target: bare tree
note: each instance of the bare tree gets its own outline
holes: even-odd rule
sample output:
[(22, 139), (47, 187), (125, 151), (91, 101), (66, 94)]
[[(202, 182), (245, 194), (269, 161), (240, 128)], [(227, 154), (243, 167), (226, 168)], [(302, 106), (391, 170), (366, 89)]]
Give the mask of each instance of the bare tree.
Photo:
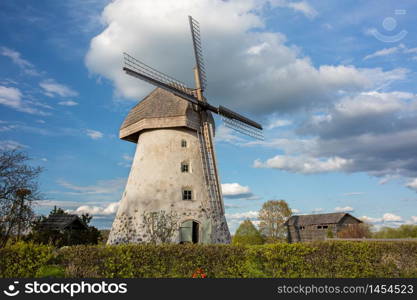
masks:
[(149, 242), (154, 244), (161, 243), (169, 243), (175, 233), (178, 229), (179, 218), (177, 214), (173, 212), (168, 213), (162, 210), (155, 212), (144, 212), (142, 216), (143, 216), (143, 222), (145, 226), (145, 231), (149, 238)]
[(266, 237), (267, 241), (272, 242), (280, 240), (284, 240), (286, 236), (286, 230), (282, 224), (291, 216), (292, 212), (287, 203), (283, 200), (270, 200), (265, 202), (259, 212), (259, 221), (260, 219), (259, 229), (262, 235)]
[(33, 167), (28, 164), (29, 158), (25, 153), (17, 150), (2, 150), (0, 153), (0, 248), (5, 246), (10, 237), (14, 234), (18, 239), (28, 227), (33, 218), (33, 211), (32, 206), (33, 202), (40, 199), (40, 194), (38, 188), (37, 180), (38, 176), (42, 170), (40, 167)]

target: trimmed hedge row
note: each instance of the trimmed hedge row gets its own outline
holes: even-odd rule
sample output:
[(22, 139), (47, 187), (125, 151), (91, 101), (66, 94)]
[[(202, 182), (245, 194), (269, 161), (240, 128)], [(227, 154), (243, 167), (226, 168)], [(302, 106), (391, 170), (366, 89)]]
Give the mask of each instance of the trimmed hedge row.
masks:
[[(97, 246), (71, 246), (55, 250), (50, 246), (19, 243), (0, 250), (0, 277), (30, 277), (55, 276), (50, 274), (63, 274), (67, 277), (86, 278), (106, 277), (111, 278), (145, 277), (149, 278), (162, 277), (173, 277), (190, 278), (200, 267), (209, 278), (299, 277), (346, 277), (350, 278), (361, 277), (417, 277), (417, 242), (361, 242), (333, 241), (324, 242), (287, 244), (283, 243), (254, 246), (210, 245), (147, 245)], [(43, 268), (49, 270), (44, 276)]]

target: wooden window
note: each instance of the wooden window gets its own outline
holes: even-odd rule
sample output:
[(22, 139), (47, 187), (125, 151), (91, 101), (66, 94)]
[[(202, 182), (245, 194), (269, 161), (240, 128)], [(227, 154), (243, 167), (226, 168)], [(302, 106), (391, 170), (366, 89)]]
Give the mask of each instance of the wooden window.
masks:
[(186, 148), (187, 146), (187, 141), (183, 139), (182, 141), (181, 139), (181, 146), (182, 148)]
[(182, 195), (182, 199), (185, 200), (192, 200), (192, 191), (187, 189), (184, 189)]
[(184, 173), (188, 173), (189, 171), (189, 164), (187, 162), (183, 162), (182, 164), (181, 162), (181, 172)]
[(323, 225), (322, 228), (324, 229), (328, 229), (328, 226), (327, 225)]

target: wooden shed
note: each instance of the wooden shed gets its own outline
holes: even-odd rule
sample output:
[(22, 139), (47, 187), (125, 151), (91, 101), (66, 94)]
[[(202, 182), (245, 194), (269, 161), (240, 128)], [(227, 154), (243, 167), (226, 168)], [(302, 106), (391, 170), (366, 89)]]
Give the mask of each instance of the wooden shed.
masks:
[(327, 213), (325, 214), (299, 215), (292, 215), (284, 224), (287, 228), (288, 238), (289, 243), (296, 242), (306, 242), (310, 241), (323, 240), (328, 236), (332, 236), (336, 237), (337, 233), (350, 225), (362, 223), (362, 221), (347, 213)]

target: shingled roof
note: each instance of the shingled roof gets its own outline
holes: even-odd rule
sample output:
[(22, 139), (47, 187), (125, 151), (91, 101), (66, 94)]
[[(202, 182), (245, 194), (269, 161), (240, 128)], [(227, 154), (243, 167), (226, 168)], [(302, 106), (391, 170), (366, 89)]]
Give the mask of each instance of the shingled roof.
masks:
[[(130, 110), (120, 128), (119, 138), (136, 143), (140, 132), (144, 130), (163, 128), (185, 127), (195, 130), (199, 130), (200, 125), (200, 114), (196, 111), (191, 103), (186, 100), (160, 88), (156, 88), (147, 96)], [(214, 127), (214, 121), (210, 112), (208, 113), (208, 117), (213, 125)]]
[(183, 116), (187, 114), (187, 110), (192, 109), (192, 105), (187, 101), (165, 90), (157, 88), (146, 97), (131, 109), (128, 115), (122, 124), (121, 128), (125, 128), (143, 119), (148, 118), (155, 118)]
[(85, 228), (86, 229), (87, 227), (80, 219), (77, 215), (63, 214), (55, 214), (48, 216), (42, 223), (42, 227), (43, 229), (54, 230), (63, 230), (68, 228), (69, 227)]
[(363, 222), (347, 213), (325, 213), (327, 214), (323, 214), (301, 215), (294, 215), (289, 218), (285, 223), (284, 225), (305, 225), (326, 224), (337, 224), (347, 215), (361, 222)]

